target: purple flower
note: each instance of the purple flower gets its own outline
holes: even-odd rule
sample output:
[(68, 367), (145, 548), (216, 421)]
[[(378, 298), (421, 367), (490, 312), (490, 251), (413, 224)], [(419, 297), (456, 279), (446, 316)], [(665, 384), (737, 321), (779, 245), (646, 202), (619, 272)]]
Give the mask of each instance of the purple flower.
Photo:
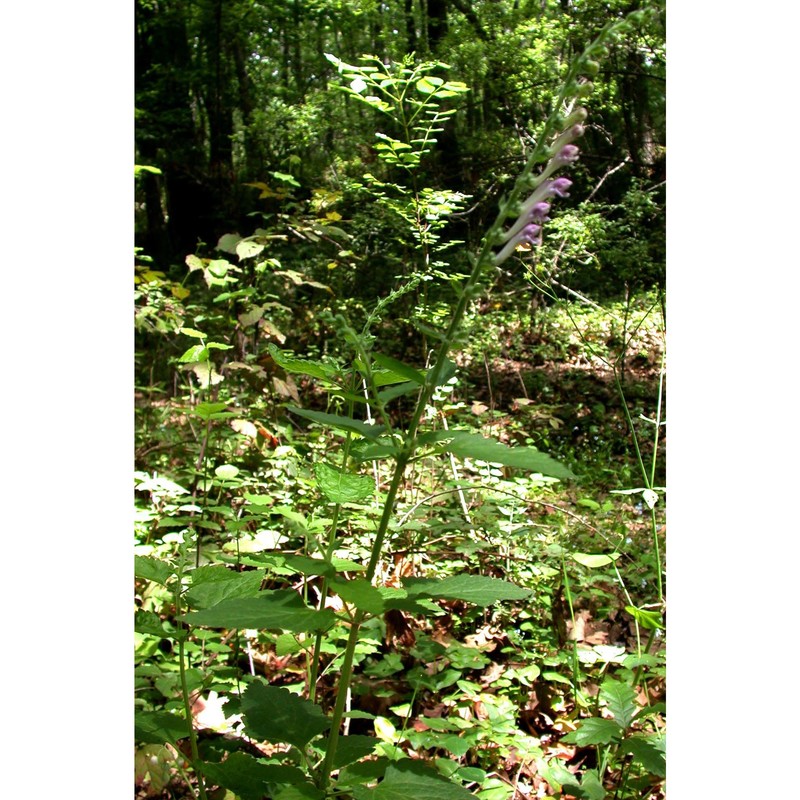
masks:
[(529, 244), (533, 245), (541, 243), (541, 226), (536, 224), (531, 223), (524, 226), (516, 235), (512, 237), (499, 253), (495, 256), (494, 261), (495, 266), (499, 266), (504, 261), (513, 253), (520, 244)]
[(530, 220), (540, 222), (549, 221), (549, 217), (547, 215), (550, 209), (550, 204), (546, 202), (536, 202), (530, 212)]
[(573, 163), (579, 158), (579, 149), (576, 145), (568, 144), (563, 146), (557, 154), (554, 160), (561, 164), (568, 164)]
[(564, 198), (569, 196), (566, 191), (572, 185), (572, 181), (570, 179), (563, 177), (552, 180), (548, 188), (551, 194), (559, 197)]

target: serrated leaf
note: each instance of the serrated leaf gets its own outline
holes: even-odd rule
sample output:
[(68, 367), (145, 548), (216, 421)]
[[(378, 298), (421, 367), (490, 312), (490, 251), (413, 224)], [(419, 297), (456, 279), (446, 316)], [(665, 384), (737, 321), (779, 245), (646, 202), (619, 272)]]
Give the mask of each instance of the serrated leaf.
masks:
[(269, 686), (259, 681), (250, 684), (243, 694), (241, 700), (245, 730), (252, 736), (259, 740), (289, 743), (301, 749), (312, 739), (330, 727), (330, 722), (320, 707), (310, 701), (301, 698), (284, 688)]
[(576, 552), (571, 554), (571, 557), (577, 562), (589, 568), (598, 568), (612, 563), (620, 557), (620, 553), (604, 554), (589, 554)]
[(389, 765), (386, 769), (384, 780), (374, 789), (355, 787), (352, 792), (356, 800), (416, 800), (422, 798), (426, 800), (472, 800), (473, 795), (463, 787), (448, 780), (418, 760), (404, 759)]
[(627, 729), (639, 708), (636, 702), (636, 692), (628, 684), (612, 679), (606, 679), (602, 685), (600, 694), (602, 699), (606, 701), (608, 708), (614, 719), (623, 729)]
[(649, 772), (661, 778), (666, 777), (665, 741), (662, 737), (634, 734), (623, 741), (620, 748), (620, 753), (631, 753), (638, 762)]
[(325, 380), (333, 380), (338, 371), (332, 366), (323, 362), (300, 359), (296, 357), (292, 353), (279, 350), (275, 344), (269, 344), (268, 349), (274, 361), (285, 370), (294, 373), (307, 375)]
[(373, 440), (377, 439), (386, 427), (382, 425), (371, 425), (363, 421), (337, 415), (303, 409), (293, 406), (287, 406), (287, 410), (312, 421), (341, 430), (357, 433), (365, 438)]
[(296, 767), (266, 764), (243, 752), (232, 752), (224, 762), (217, 763), (206, 761), (203, 766), (203, 772), (210, 781), (231, 790), (243, 800), (261, 800), (267, 793), (269, 784), (290, 784), (303, 783), (306, 779), (304, 773)]
[(428, 597), (438, 599), (462, 600), (481, 606), (487, 606), (502, 600), (521, 600), (530, 596), (531, 592), (501, 579), (477, 575), (457, 575), (442, 579), (412, 578), (404, 580), (404, 587), (410, 597)]
[(374, 737), (359, 735), (340, 736), (332, 766), (336, 769), (360, 760), (372, 754), (379, 740)]
[(314, 469), (317, 480), (318, 487), (331, 502), (340, 504), (347, 503), (352, 503), (356, 504), (372, 495), (375, 490), (374, 479), (367, 475), (358, 475), (341, 471), (322, 462), (315, 465)]
[(135, 614), (135, 622), (134, 629), (137, 633), (154, 635), (162, 637), (167, 635), (163, 627), (163, 623), (157, 614), (149, 611), (137, 610)]
[(282, 630), (296, 632), (311, 632), (327, 630), (335, 621), (335, 615), (328, 609), (318, 611), (305, 605), (300, 595), (291, 590), (260, 591), (260, 596), (251, 598), (238, 598), (225, 600), (208, 609), (192, 612), (182, 615), (181, 619), (191, 624), (213, 628)]
[(562, 785), (563, 790), (576, 797), (588, 800), (604, 800), (607, 794), (597, 774), (594, 770), (587, 770), (583, 775), (579, 783), (576, 783), (574, 779), (565, 781)]
[(580, 747), (600, 744), (607, 744), (621, 739), (623, 735), (623, 730), (615, 721), (594, 717), (579, 722), (577, 728), (563, 737), (561, 741), (578, 745)]
[(257, 597), (263, 578), (262, 572), (257, 570), (239, 573), (219, 565), (212, 565), (197, 569), (191, 573), (193, 584), (186, 594), (187, 601), (194, 609), (204, 609), (213, 607), (226, 600), (247, 597)]
[(346, 602), (353, 605), (362, 610), (375, 615), (382, 614), (385, 609), (385, 602), (382, 593), (368, 581), (364, 579), (358, 579), (346, 580), (338, 578), (331, 581), (331, 589)]
[(134, 716), (135, 736), (136, 741), (140, 742), (157, 744), (167, 742), (174, 744), (179, 740), (189, 736), (189, 726), (185, 719), (167, 712), (137, 711)]
[(172, 566), (168, 563), (153, 557), (147, 556), (134, 556), (134, 571), (135, 577), (149, 580), (160, 584), (165, 585), (171, 577), (175, 574)]

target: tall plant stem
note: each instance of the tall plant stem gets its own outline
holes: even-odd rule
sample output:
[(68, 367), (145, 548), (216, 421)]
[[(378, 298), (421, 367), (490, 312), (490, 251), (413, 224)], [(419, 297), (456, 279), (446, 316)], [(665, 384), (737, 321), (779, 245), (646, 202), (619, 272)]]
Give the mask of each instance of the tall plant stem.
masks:
[(196, 733), (192, 721), (192, 715), (190, 697), (186, 672), (185, 643), (188, 632), (184, 624), (180, 622), (181, 608), (181, 592), (183, 580), (183, 575), (186, 564), (186, 541), (180, 547), (180, 557), (175, 594), (175, 615), (178, 620), (178, 633), (179, 673), (182, 699), (184, 708), (185, 717), (188, 727), (189, 737), (193, 766), (198, 784), (198, 790), (201, 800), (207, 800), (207, 797), (203, 777), (197, 766), (200, 762)]
[[(427, 373), (399, 453), (396, 458), (393, 476), (387, 492), (380, 521), (371, 550), (366, 579), (371, 582), (374, 578), (390, 523), (395, 511), (395, 503), (408, 466), (417, 451), (417, 433), (426, 409), (442, 380), (448, 361), (448, 355), (455, 343), (470, 302), (479, 295), (483, 281), (494, 265), (493, 248), (497, 245), (506, 220), (519, 214), (519, 200), (538, 185), (532, 174), (536, 165), (546, 160), (550, 137), (559, 123), (562, 105), (574, 93), (583, 64), (584, 56), (573, 61), (551, 113), (545, 122), (537, 142), (523, 170), (508, 196), (501, 204), (496, 218), (483, 238), (479, 253), (472, 261), (472, 270), (462, 285), (447, 328), (442, 337), (433, 366)], [(353, 618), (338, 682), (336, 701), (331, 722), (331, 729), (319, 782), (323, 790), (328, 787), (335, 759), (341, 725), (352, 675), (355, 652), (359, 637), (360, 628), (367, 616), (366, 612), (357, 610)], [(603, 43), (620, 23), (612, 22), (605, 26), (587, 52)], [(374, 384), (369, 381), (374, 394)], [(577, 659), (575, 669), (577, 675)]]

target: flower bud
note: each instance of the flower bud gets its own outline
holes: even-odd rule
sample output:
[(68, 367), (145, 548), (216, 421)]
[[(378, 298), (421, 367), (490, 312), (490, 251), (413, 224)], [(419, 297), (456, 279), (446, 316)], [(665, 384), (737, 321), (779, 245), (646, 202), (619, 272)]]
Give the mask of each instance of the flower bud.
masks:
[(599, 63), (590, 59), (586, 59), (582, 65), (582, 73), (589, 77), (593, 77), (597, 75), (599, 71)]
[(564, 127), (567, 128), (585, 121), (588, 115), (588, 110), (584, 107), (581, 106), (574, 109), (564, 122)]

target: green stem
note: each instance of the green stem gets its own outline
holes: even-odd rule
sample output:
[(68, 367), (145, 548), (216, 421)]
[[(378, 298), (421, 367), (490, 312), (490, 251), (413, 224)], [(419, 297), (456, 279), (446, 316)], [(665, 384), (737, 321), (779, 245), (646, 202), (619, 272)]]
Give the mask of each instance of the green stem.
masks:
[[(192, 757), (192, 763), (198, 783), (198, 789), (201, 800), (207, 800), (206, 792), (203, 777), (199, 767), (200, 760), (197, 742), (197, 738), (192, 721), (192, 716), (190, 696), (186, 673), (185, 640), (189, 632), (182, 622), (178, 621), (178, 635), (179, 673), (184, 711), (188, 727), (190, 746)], [(186, 545), (184, 542), (181, 546), (181, 558), (179, 564), (175, 594), (175, 616), (179, 619), (181, 612), (181, 593), (186, 557)]]

